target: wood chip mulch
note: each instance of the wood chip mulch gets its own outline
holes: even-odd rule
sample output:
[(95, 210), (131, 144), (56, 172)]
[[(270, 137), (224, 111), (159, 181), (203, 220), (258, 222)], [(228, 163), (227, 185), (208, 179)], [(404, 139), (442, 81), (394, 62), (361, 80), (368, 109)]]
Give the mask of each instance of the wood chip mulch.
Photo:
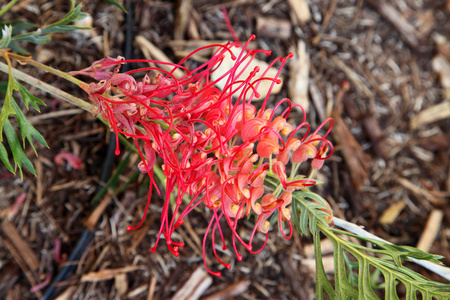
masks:
[[(308, 119), (314, 129), (328, 115), (336, 120), (331, 136), (336, 151), (318, 176), (324, 183), (315, 190), (329, 201), (337, 216), (361, 225), (371, 232), (396, 244), (418, 246), (426, 251), (444, 256), (443, 263), (450, 266), (450, 212), (447, 208), (450, 196), (450, 20), (450, 1), (375, 0), (337, 1), (312, 0), (266, 1), (134, 1), (134, 58), (164, 56), (175, 62), (194, 49), (218, 41), (234, 40), (222, 13), (225, 8), (237, 37), (245, 41), (252, 33), (257, 36), (253, 46), (273, 51), (272, 58), (293, 52), (296, 56), (283, 71), (284, 86), (271, 101), (287, 97), (309, 108)], [(54, 299), (189, 299), (314, 299), (314, 263), (311, 239), (294, 234), (292, 240), (284, 240), (274, 228), (268, 244), (260, 254), (252, 255), (241, 249), (242, 261), (237, 260), (231, 249), (224, 251), (232, 270), (223, 269), (210, 257), (210, 267), (222, 271), (222, 278), (212, 277), (203, 270), (202, 239), (208, 223), (208, 212), (204, 210), (193, 211), (174, 235), (186, 243), (178, 258), (173, 256), (161, 242), (156, 253), (151, 252), (159, 226), (162, 201), (154, 196), (146, 222), (140, 230), (128, 232), (125, 227), (140, 222), (146, 202), (145, 176), (138, 176), (123, 193), (107, 193), (95, 209), (90, 203), (96, 192), (111, 132), (90, 114), (32, 88), (31, 92), (46, 102), (41, 114), (29, 112), (32, 123), (42, 133), (51, 149), (37, 145), (38, 158), (27, 145), (27, 153), (34, 163), (38, 177), (25, 171), (23, 182), (0, 166), (0, 299), (40, 299), (72, 252), (86, 228), (93, 230), (93, 238), (75, 266), (72, 276), (58, 284)], [(115, 57), (124, 53), (126, 15), (118, 8), (104, 1), (86, 1), (83, 10), (91, 16), (93, 30), (54, 36), (51, 43), (37, 46), (25, 45), (35, 59), (64, 71), (78, 70), (105, 56)], [(47, 1), (21, 1), (4, 19), (22, 18), (41, 26), (60, 19), (69, 8), (66, 0)], [(83, 91), (64, 81), (26, 66), (17, 65), (19, 69), (76, 96), (88, 100)], [(56, 165), (53, 158), (60, 152), (71, 152), (82, 159), (81, 169), (74, 169), (68, 164)], [(129, 163), (118, 179), (117, 186), (122, 187), (135, 172), (139, 157), (131, 154)], [(434, 280), (443, 281), (440, 277), (412, 264), (413, 269)], [(328, 270), (332, 272), (332, 256), (324, 252), (324, 259), (331, 263)], [(123, 150), (113, 165), (118, 165), (125, 155)], [(208, 59), (206, 54), (195, 59)]]

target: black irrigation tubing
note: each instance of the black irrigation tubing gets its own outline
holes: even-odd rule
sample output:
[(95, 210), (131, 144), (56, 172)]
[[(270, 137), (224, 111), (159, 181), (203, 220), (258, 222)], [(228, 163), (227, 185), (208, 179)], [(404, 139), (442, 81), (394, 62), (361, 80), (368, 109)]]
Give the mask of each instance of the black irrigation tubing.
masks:
[[(57, 286), (60, 282), (67, 280), (76, 269), (78, 265), (71, 262), (76, 262), (80, 260), (82, 256), (94, 237), (94, 232), (86, 228), (80, 237), (75, 247), (72, 251), (65, 264), (59, 271), (57, 275), (45, 292), (42, 299), (47, 300), (53, 299), (53, 295), (60, 290)], [(115, 159), (116, 141), (115, 133), (111, 133), (106, 155), (103, 165), (100, 177), (100, 182), (95, 193), (98, 193), (111, 176)], [(132, 53), (133, 49), (132, 45), (133, 41), (133, 32), (134, 22), (132, 1), (130, 0), (127, 6), (126, 28), (125, 31), (126, 35), (124, 51), (124, 55), (126, 59), (132, 58)], [(125, 72), (129, 70), (129, 64), (124, 64), (121, 71)], [(99, 203), (93, 203), (94, 208)]]

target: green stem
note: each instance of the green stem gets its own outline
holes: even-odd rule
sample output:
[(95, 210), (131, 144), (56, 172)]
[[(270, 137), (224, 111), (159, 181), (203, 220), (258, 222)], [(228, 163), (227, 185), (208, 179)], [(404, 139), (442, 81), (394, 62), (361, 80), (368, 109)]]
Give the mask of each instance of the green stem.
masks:
[(74, 77), (67, 73), (48, 66), (40, 63), (31, 59), (31, 58), (11, 53), (6, 54), (11, 58), (22, 62), (33, 66), (46, 72), (56, 75), (65, 79), (81, 87), (83, 83), (85, 86), (86, 84), (84, 82)]
[[(96, 108), (95, 106), (83, 100), (65, 92), (46, 83), (22, 72), (16, 69), (12, 68), (11, 72), (14, 77), (35, 87), (46, 92), (62, 99), (89, 112)], [(0, 61), (0, 70), (8, 75), (8, 66)], [(66, 73), (50, 68), (56, 71), (54, 74), (59, 76), (58, 72), (68, 75)], [(70, 75), (69, 76), (75, 79), (80, 83), (83, 83)], [(69, 80), (77, 84), (77, 82)]]
[(10, 1), (7, 5), (6, 4), (4, 8), (0, 10), (0, 17), (4, 15), (7, 11), (19, 1), (21, 0), (14, 0)]

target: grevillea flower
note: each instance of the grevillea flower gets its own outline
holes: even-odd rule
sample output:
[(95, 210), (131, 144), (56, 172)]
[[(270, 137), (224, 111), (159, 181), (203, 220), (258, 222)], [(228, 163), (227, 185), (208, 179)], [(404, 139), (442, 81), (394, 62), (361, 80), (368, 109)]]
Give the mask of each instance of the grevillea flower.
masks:
[[(107, 58), (97, 61), (89, 68), (73, 73), (90, 76), (97, 81), (83, 86), (90, 99), (98, 106), (94, 114), (102, 116), (109, 122), (111, 130), (132, 140), (138, 149), (141, 160), (138, 166), (140, 171), (149, 175), (151, 182), (144, 218), (148, 208), (153, 188), (157, 187), (152, 175), (158, 156), (163, 162), (161, 167), (165, 176), (166, 191), (161, 217), (161, 225), (153, 251), (163, 236), (169, 250), (177, 256), (184, 243), (173, 239), (172, 234), (190, 212), (201, 206), (211, 211), (211, 217), (203, 241), (203, 256), (207, 256), (207, 241), (211, 240), (213, 253), (219, 263), (230, 268), (217, 254), (215, 246), (217, 235), (221, 240), (225, 250), (227, 241), (221, 226), (227, 225), (231, 230), (231, 241), (238, 260), (243, 259), (237, 249), (236, 240), (252, 253), (257, 253), (262, 250), (268, 238), (271, 216), (277, 217), (279, 229), (285, 238), (290, 238), (292, 233), (290, 205), (293, 198), (293, 192), (315, 184), (315, 180), (295, 175), (300, 164), (312, 158), (314, 169), (319, 169), (333, 151), (331, 143), (326, 139), (333, 122), (329, 118), (312, 133), (303, 112), (303, 121), (295, 128), (286, 121), (293, 106), (288, 99), (282, 99), (273, 108), (268, 108), (268, 99), (273, 85), (282, 83), (278, 77), (290, 54), (284, 58), (278, 57), (269, 66), (279, 65), (275, 76), (269, 77), (268, 69), (253, 68), (247, 78), (239, 78), (257, 54), (269, 55), (271, 51), (247, 49), (252, 36), (242, 48), (236, 43), (208, 46), (193, 52), (177, 64), (172, 64), (150, 60), (130, 60)], [(192, 69), (187, 69), (184, 64), (193, 54), (206, 48), (216, 48), (210, 60)], [(173, 66), (172, 72), (157, 67), (135, 69), (126, 73), (120, 73), (120, 65), (144, 62)], [(245, 240), (238, 234), (238, 226), (244, 217), (256, 220), (249, 241)], [(262, 80), (269, 81), (271, 88), (258, 108), (251, 103), (254, 97), (260, 97), (258, 86)], [(231, 57), (235, 64), (224, 73), (211, 77), (226, 56)], [(258, 251), (253, 248), (255, 234), (265, 234), (265, 241)], [(181, 69), (185, 75), (179, 78), (174, 77), (175, 69)], [(319, 132), (327, 123), (329, 127), (325, 134)], [(220, 276), (220, 272), (212, 272), (206, 264), (205, 258), (205, 266), (212, 274)], [(283, 233), (287, 225), (290, 234)], [(288, 175), (286, 169), (291, 166), (292, 170)]]

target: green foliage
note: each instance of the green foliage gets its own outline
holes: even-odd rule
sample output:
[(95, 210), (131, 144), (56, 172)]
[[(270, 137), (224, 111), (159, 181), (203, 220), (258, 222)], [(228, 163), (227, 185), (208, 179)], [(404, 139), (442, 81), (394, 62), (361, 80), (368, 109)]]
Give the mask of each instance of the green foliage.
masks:
[(35, 149), (33, 144), (32, 137), (33, 137), (40, 143), (48, 148), (48, 146), (45, 140), (42, 136), (31, 124), (21, 110), (15, 101), (14, 102), (13, 100), (12, 105), (15, 111), (16, 112), (15, 117), (19, 125), (20, 130), (22, 139), (23, 141), (23, 146), (25, 149), (25, 138), (29, 142), (33, 149), (36, 155), (37, 155), (36, 149)]
[[(326, 218), (330, 216), (323, 210), (329, 209), (326, 204), (325, 200), (317, 194), (310, 192), (305, 188), (304, 190), (300, 191), (293, 192), (292, 210), (293, 216), (293, 222), (295, 226), (299, 233), (306, 235), (310, 232), (314, 235), (317, 231), (318, 224), (326, 226)], [(316, 201), (315, 203), (307, 199), (309, 199)]]
[(83, 27), (71, 25), (69, 24), (87, 17), (86, 14), (81, 12), (82, 4), (75, 6), (75, 1), (71, 1), (71, 10), (59, 21), (54, 23), (27, 33), (20, 34), (20, 32), (36, 28), (36, 25), (26, 22), (16, 20), (9, 22), (0, 22), (5, 27), (2, 31), (2, 38), (0, 41), (0, 49), (5, 49), (9, 48), (21, 54), (29, 54), (25, 49), (19, 46), (18, 42), (28, 42), (36, 44), (44, 44), (50, 42), (51, 38), (51, 34), (60, 33), (66, 33), (81, 29), (91, 29), (88, 27)]
[(16, 82), (12, 76), (10, 72), (9, 74), (7, 87), (5, 93), (5, 97), (1, 112), (0, 113), (0, 142), (4, 141), (3, 140), (3, 135), (2, 135), (4, 124), (8, 121), (8, 117), (12, 114), (15, 114), (15, 111), (12, 106), (11, 102), (15, 101), (12, 97), (13, 95), (13, 91), (18, 89)]
[(116, 6), (121, 9), (124, 13), (127, 13), (126, 9), (116, 0), (103, 0), (108, 3)]
[[(7, 140), (12, 153), (15, 164), (14, 171), (15, 174), (18, 166), (20, 172), (21, 178), (23, 178), (22, 165), (24, 165), (32, 174), (36, 176), (35, 170), (31, 162), (26, 155), (23, 150), (14, 129), (8, 119), (4, 125), (4, 129)], [(2, 161), (4, 161), (3, 159), (2, 157)]]
[(2, 143), (0, 143), (0, 159), (10, 172), (14, 173), (14, 169), (10, 163), (8, 157), (8, 153), (6, 149)]
[(36, 111), (40, 112), (39, 105), (45, 105), (45, 103), (40, 99), (34, 96), (30, 93), (28, 91), (25, 87), (16, 81), (15, 81), (19, 91), (21, 95), (25, 105), (28, 110), (29, 110), (29, 106), (31, 103), (31, 105)]
[[(35, 175), (35, 171), (31, 161), (25, 156), (25, 141), (27, 140), (37, 155), (33, 142), (33, 138), (41, 144), (48, 147), (43, 137), (32, 125), (27, 119), (14, 98), (14, 93), (19, 92), (27, 109), (31, 106), (40, 113), (39, 105), (45, 105), (43, 101), (29, 93), (25, 87), (13, 78), (11, 71), (11, 64), (9, 60), (7, 52), (3, 52), (3, 57), (7, 60), (9, 69), (8, 83), (0, 85), (1, 90), (0, 93), (4, 95), (4, 100), (0, 115), (0, 159), (9, 171), (15, 173), (18, 167), (20, 172), (21, 178), (23, 178), (22, 166), (25, 166), (31, 173)], [(54, 23), (41, 28), (36, 28), (37, 26), (28, 22), (17, 20), (0, 22), (3, 27), (0, 42), (0, 49), (11, 49), (22, 54), (28, 54), (25, 49), (20, 46), (18, 42), (28, 42), (36, 44), (41, 44), (49, 42), (52, 34), (59, 33), (65, 33), (80, 29), (89, 29), (86, 27), (81, 27), (69, 24), (82, 19), (87, 15), (81, 12), (82, 4), (76, 5), (75, 0), (71, 0), (71, 9), (62, 19)], [(22, 143), (20, 143), (19, 139), (9, 119), (13, 115), (19, 127)], [(5, 132), (6, 137), (14, 162), (14, 168), (9, 160), (7, 147), (3, 144), (3, 132)], [(1, 16), (14, 5), (18, 1), (12, 1), (0, 11)], [(23, 33), (21, 32), (35, 29), (34, 31)]]
[[(22, 165), (23, 165), (34, 175), (36, 175), (34, 168), (31, 162), (24, 153), (25, 145), (25, 139), (29, 142), (37, 156), (37, 153), (33, 143), (32, 137), (34, 137), (38, 142), (47, 147), (48, 146), (41, 134), (37, 131), (27, 119), (13, 97), (13, 92), (18, 90), (21, 95), (28, 110), (30, 104), (36, 109), (38, 110), (38, 105), (44, 104), (41, 100), (33, 96), (18, 82), (10, 74), (5, 96), (5, 101), (0, 116), (0, 141), (3, 142), (3, 132), (4, 130), (9, 147), (11, 150), (14, 162), (14, 169), (9, 161), (8, 153), (4, 145), (0, 143), (0, 158), (9, 171), (15, 173), (18, 167), (20, 172), (21, 178), (23, 178)], [(20, 143), (12, 125), (9, 120), (9, 115), (14, 115), (15, 118), (19, 126), (23, 144)]]
[[(313, 233), (316, 265), (316, 299), (324, 299), (325, 293), (332, 299), (380, 299), (374, 290), (384, 289), (384, 299), (399, 299), (397, 292), (397, 285), (401, 282), (406, 288), (406, 299), (417, 299), (417, 294), (421, 294), (423, 299), (449, 299), (450, 285), (432, 281), (402, 265), (402, 261), (408, 261), (412, 258), (438, 263), (441, 256), (430, 254), (409, 246), (398, 246), (372, 239), (363, 237), (344, 231), (329, 227), (324, 220), (328, 215), (322, 210), (327, 208), (320, 196), (310, 192), (294, 192), (292, 212), (294, 224), (301, 234)], [(321, 235), (325, 235), (334, 244), (334, 285), (330, 282), (325, 272), (322, 260), (320, 243)], [(373, 248), (343, 239), (342, 235), (353, 237), (373, 245)]]
[(12, 34), (12, 28), (11, 24), (10, 26), (5, 25), (4, 28), (3, 30), (2, 28), (2, 37), (0, 41), (0, 49), (5, 49), (8, 47), (11, 42)]

